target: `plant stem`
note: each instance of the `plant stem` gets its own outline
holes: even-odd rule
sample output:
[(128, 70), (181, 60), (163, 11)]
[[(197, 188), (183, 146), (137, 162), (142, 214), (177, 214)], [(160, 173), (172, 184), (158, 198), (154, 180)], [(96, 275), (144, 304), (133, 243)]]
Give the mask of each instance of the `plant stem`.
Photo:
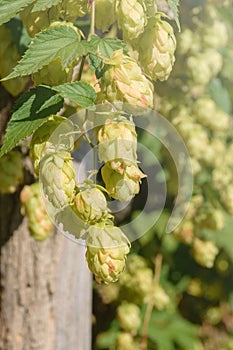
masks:
[(89, 38), (93, 35), (95, 34), (95, 0), (89, 0), (89, 1), (91, 5), (91, 23), (89, 35)]
[(153, 284), (153, 289), (150, 298), (148, 302), (146, 311), (143, 324), (142, 335), (141, 349), (143, 350), (147, 350), (148, 331), (149, 325), (150, 320), (154, 305), (153, 298), (154, 289), (159, 283), (160, 276), (161, 272), (162, 262), (162, 254), (158, 254), (155, 258), (155, 263), (154, 261), (155, 268)]
[(85, 62), (86, 56), (83, 56), (81, 60), (81, 61), (78, 74), (77, 81), (80, 81), (81, 79), (84, 66)]

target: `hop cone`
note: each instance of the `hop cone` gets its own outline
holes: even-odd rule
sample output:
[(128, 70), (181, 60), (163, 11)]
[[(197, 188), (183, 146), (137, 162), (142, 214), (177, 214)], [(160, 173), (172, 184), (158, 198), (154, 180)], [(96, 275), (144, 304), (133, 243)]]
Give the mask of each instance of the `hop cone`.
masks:
[(120, 277), (119, 282), (121, 288), (120, 291), (120, 295), (122, 299), (126, 299), (133, 303), (140, 304), (147, 302), (150, 298), (153, 285), (153, 273), (151, 269), (147, 267), (146, 262), (143, 258), (133, 253), (128, 259), (126, 268), (124, 272)]
[(119, 332), (117, 335), (116, 341), (117, 345), (116, 349), (119, 350), (140, 350), (141, 348), (139, 344), (135, 341), (132, 335), (132, 334), (125, 332)]
[(145, 26), (147, 23), (146, 8), (144, 0), (117, 0), (116, 5), (116, 14), (119, 28), (122, 29), (124, 40), (128, 41), (136, 39), (143, 31)]
[(112, 225), (102, 223), (102, 224), (90, 226), (88, 231), (88, 235), (86, 240), (87, 246), (86, 257), (89, 269), (93, 272), (97, 281), (106, 283), (116, 282), (118, 279), (120, 274), (123, 270), (125, 266), (126, 255), (129, 253), (129, 242), (127, 238), (119, 228)]
[(48, 197), (48, 200), (52, 203), (54, 207), (59, 209), (63, 208), (73, 201), (74, 196), (75, 182), (75, 171), (72, 159), (69, 152), (61, 151), (62, 152), (50, 154), (44, 157), (41, 162), (40, 175), (40, 179), (43, 185), (44, 194)]
[(11, 151), (11, 152), (7, 154), (0, 158), (0, 193), (13, 193), (17, 190), (18, 186), (22, 183), (23, 179), (23, 172), (22, 157), (20, 152), (16, 151)]
[(164, 290), (160, 285), (157, 285), (154, 289), (153, 295), (153, 299), (155, 307), (159, 310), (162, 310), (166, 308), (170, 301), (170, 299), (166, 292)]
[(211, 268), (213, 267), (215, 258), (218, 253), (219, 252), (217, 247), (215, 246), (213, 242), (209, 241), (203, 241), (197, 238), (194, 240), (193, 247), (193, 252), (194, 258), (198, 264), (207, 268)]
[(115, 8), (115, 4), (116, 0), (95, 0), (95, 22), (96, 28), (101, 30), (102, 32), (106, 32), (109, 28), (116, 20)]
[(129, 121), (125, 117), (121, 117), (116, 120), (112, 120), (110, 119), (106, 120), (105, 125), (101, 127), (98, 133), (98, 153), (100, 161), (107, 162), (116, 159), (124, 159), (132, 162), (136, 162), (137, 157), (136, 153), (137, 143), (137, 135), (135, 129), (134, 123)]
[(157, 15), (149, 19), (146, 27), (143, 33), (139, 39), (139, 60), (146, 73), (153, 79), (162, 81), (167, 80), (172, 70), (173, 65), (175, 61), (174, 53), (176, 48), (176, 39), (172, 28), (169, 23), (161, 19), (161, 15), (157, 13)]
[(127, 56), (122, 53), (122, 49), (114, 52), (111, 57), (110, 61), (107, 61), (108, 67), (104, 74), (100, 80), (100, 85), (101, 91), (107, 100), (111, 102), (118, 101), (123, 101), (123, 102), (142, 107), (153, 107), (153, 85), (146, 79), (137, 63), (134, 59)]
[(137, 165), (132, 163), (126, 164), (119, 162), (118, 167), (112, 168), (113, 163), (116, 165), (116, 162), (108, 162), (102, 167), (101, 172), (103, 180), (106, 186), (106, 188), (110, 196), (115, 199), (119, 199), (120, 201), (125, 202), (131, 200), (135, 195), (139, 193), (140, 187), (140, 183), (142, 178), (146, 177), (140, 170)]
[(119, 322), (120, 326), (124, 331), (129, 332), (133, 334), (136, 334), (138, 329), (139, 329), (141, 321), (140, 316), (140, 310), (138, 306), (132, 303), (124, 302), (117, 308), (117, 318)]
[(74, 201), (75, 211), (80, 218), (85, 222), (92, 225), (96, 223), (97, 222), (102, 220), (108, 216), (108, 212), (107, 203), (106, 199), (102, 191), (97, 188), (93, 187), (94, 188), (89, 188), (79, 192), (75, 197)]
[[(12, 35), (10, 29), (5, 28), (3, 24), (0, 28), (0, 78), (6, 77), (10, 73), (11, 73), (13, 69), (16, 65), (20, 59), (20, 55), (19, 55), (17, 47), (14, 43)], [(28, 77), (20, 77), (16, 78), (6, 81), (2, 81), (1, 83), (4, 87), (11, 95), (16, 96), (24, 90), (28, 82)]]
[[(33, 135), (30, 146), (30, 156), (32, 161), (34, 165), (34, 170), (36, 175), (39, 175), (39, 168), (41, 159), (45, 156), (46, 153), (54, 152), (57, 148), (65, 150), (70, 151), (72, 150), (74, 141), (72, 136), (68, 137), (61, 138), (62, 133), (66, 134), (67, 133), (72, 132), (73, 128), (73, 124), (68, 120), (64, 117), (60, 116), (51, 116), (41, 127), (37, 129)], [(62, 124), (62, 127), (58, 127)]]
[(21, 190), (20, 198), (22, 205), (22, 209), (28, 218), (28, 227), (31, 234), (36, 240), (41, 241), (45, 240), (53, 231), (53, 225), (48, 216), (46, 212), (41, 198), (40, 187), (39, 183), (35, 183), (29, 186), (25, 185), (22, 191)]

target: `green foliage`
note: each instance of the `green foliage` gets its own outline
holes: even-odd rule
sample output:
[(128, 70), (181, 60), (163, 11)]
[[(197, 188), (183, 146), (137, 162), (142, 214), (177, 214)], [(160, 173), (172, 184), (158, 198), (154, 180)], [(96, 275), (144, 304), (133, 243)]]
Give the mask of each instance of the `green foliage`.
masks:
[(213, 99), (219, 107), (220, 108), (226, 113), (230, 113), (232, 109), (232, 105), (229, 93), (227, 89), (224, 86), (221, 80), (222, 79), (216, 78), (212, 80), (211, 81), (207, 90), (209, 90), (210, 94), (211, 95)]
[(0, 25), (7, 22), (12, 18), (21, 10), (27, 6), (27, 5), (32, 3), (35, 0), (13, 0), (15, 1), (9, 0), (1, 0), (0, 3)]
[(63, 1), (61, 0), (37, 0), (32, 10), (32, 12), (41, 11), (43, 11), (52, 7), (53, 6), (57, 5)]
[(149, 338), (151, 342), (157, 345), (157, 350), (175, 350), (177, 347), (184, 350), (188, 349), (193, 350), (195, 349), (199, 342), (198, 339), (198, 332), (196, 327), (186, 320), (179, 315), (179, 313), (173, 312), (172, 313), (155, 311), (151, 314), (151, 318), (148, 333)]
[(72, 83), (68, 83), (54, 87), (53, 86), (53, 90), (57, 91), (61, 97), (66, 98), (80, 106), (84, 108), (86, 108), (92, 106), (96, 98), (96, 94), (94, 89), (88, 84), (84, 82), (74, 82)]
[(46, 87), (40, 87), (32, 89), (21, 97), (16, 103), (15, 110), (9, 123), (6, 134), (4, 138), (4, 143), (0, 150), (0, 157), (4, 154), (8, 152), (12, 149), (22, 140), (29, 136), (46, 121), (51, 114), (56, 114), (62, 107), (63, 103), (63, 99), (59, 96), (52, 90)]
[(5, 80), (21, 76), (29, 75), (36, 72), (40, 69), (47, 65), (52, 61), (59, 57), (61, 59), (61, 63), (64, 68), (66, 67), (79, 56), (83, 54), (83, 50), (79, 48), (79, 37), (76, 31), (72, 27), (68, 26), (61, 26), (57, 27), (53, 27), (39, 33), (31, 43), (28, 49), (23, 57), (19, 63), (14, 69), (12, 73), (2, 80)]
[(167, 2), (172, 12), (173, 12), (174, 18), (176, 22), (177, 26), (180, 32), (181, 30), (179, 18), (179, 0), (167, 0)]

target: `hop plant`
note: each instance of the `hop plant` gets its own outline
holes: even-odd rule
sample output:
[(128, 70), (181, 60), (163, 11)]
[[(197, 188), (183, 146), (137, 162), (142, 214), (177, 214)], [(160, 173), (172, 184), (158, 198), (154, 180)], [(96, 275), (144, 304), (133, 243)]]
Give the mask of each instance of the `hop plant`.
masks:
[(145, 259), (135, 254), (129, 256), (125, 270), (119, 279), (120, 291), (120, 296), (122, 299), (136, 304), (140, 304), (148, 302), (151, 296), (151, 292), (153, 287), (153, 273), (151, 269), (147, 267)]
[(159, 310), (162, 310), (166, 308), (170, 302), (170, 298), (169, 297), (165, 291), (160, 285), (156, 285), (156, 286), (153, 291), (153, 299), (155, 307)]
[(129, 248), (130, 244), (127, 238), (119, 228), (110, 223), (103, 222), (98, 225), (89, 226), (88, 233), (86, 241), (87, 246), (86, 257), (89, 269), (94, 273), (97, 282), (103, 282), (107, 284), (118, 280), (119, 276), (124, 269), (125, 266), (126, 256), (129, 252)]
[(148, 20), (148, 23), (142, 35), (140, 36), (138, 45), (139, 47), (139, 60), (141, 65), (144, 69), (146, 73), (154, 80), (158, 80), (162, 81), (167, 80), (172, 70), (175, 60), (174, 54), (176, 47), (176, 39), (174, 34), (173, 29), (167, 21), (161, 19), (161, 14), (157, 14)]
[(75, 196), (74, 201), (74, 205), (75, 211), (80, 218), (86, 223), (93, 225), (99, 221), (102, 221), (108, 218), (109, 215), (109, 211), (107, 207), (107, 202), (105, 197), (101, 190), (95, 187), (82, 190)]
[(197, 238), (196, 237), (193, 243), (193, 252), (194, 258), (198, 264), (207, 268), (212, 268), (214, 264), (215, 258), (219, 251), (212, 241), (203, 241)]
[(221, 192), (220, 197), (222, 203), (228, 212), (229, 214), (233, 215), (233, 185), (231, 184), (230, 184), (224, 189), (225, 190)]
[(59, 12), (57, 7), (55, 6), (54, 6), (49, 9), (42, 11), (36, 11), (34, 12), (32, 11), (35, 4), (34, 2), (26, 7), (20, 12), (20, 16), (24, 26), (31, 37), (33, 37), (39, 32), (44, 29), (48, 28), (50, 24), (54, 21), (58, 20), (59, 16)]
[(153, 86), (147, 78), (143, 74), (140, 68), (135, 60), (123, 54), (122, 50), (118, 50), (111, 55), (110, 59), (106, 61), (106, 70), (99, 82), (102, 93), (105, 99), (111, 102), (118, 101), (122, 101), (132, 105), (151, 108), (153, 105)]
[(115, 7), (116, 0), (95, 0), (95, 22), (96, 28), (102, 31), (102, 32), (106, 32), (110, 27), (116, 20)]
[(219, 109), (211, 98), (207, 97), (203, 97), (203, 98), (198, 99), (195, 103), (193, 107), (193, 113), (196, 120), (201, 124), (214, 131), (222, 131), (226, 130), (229, 126), (229, 119), (228, 115)]
[(98, 144), (98, 153), (100, 161), (106, 162), (111, 161), (115, 159), (123, 159), (127, 161), (136, 162), (137, 157), (136, 153), (137, 145), (137, 136), (134, 123), (130, 121), (123, 117), (119, 116), (119, 117), (113, 120), (111, 119), (107, 119), (104, 125), (100, 129), (97, 136)]
[(120, 326), (123, 330), (132, 334), (136, 334), (139, 328), (141, 323), (140, 314), (140, 310), (138, 306), (132, 303), (129, 303), (125, 301), (117, 307), (117, 317)]
[(211, 205), (205, 205), (207, 206), (202, 206), (195, 219), (195, 223), (199, 226), (197, 227), (209, 229), (214, 231), (218, 231), (224, 228), (224, 217), (222, 212), (220, 209), (216, 209), (210, 206)]
[(27, 215), (28, 219), (28, 227), (31, 234), (35, 240), (42, 241), (52, 234), (53, 230), (53, 225), (49, 218), (45, 209), (42, 201), (40, 187), (39, 183), (35, 183), (29, 186), (27, 184), (23, 189), (20, 194), (20, 198), (22, 206), (22, 212)]
[(0, 158), (0, 169), (1, 167), (0, 176), (0, 193), (15, 193), (18, 187), (23, 181), (24, 174), (23, 173), (22, 156), (20, 152), (16, 151), (12, 151)]
[(211, 25), (205, 26), (204, 27), (202, 31), (201, 29), (200, 36), (201, 37), (203, 42), (203, 46), (206, 47), (212, 48), (217, 50), (218, 49), (227, 45), (228, 39), (228, 33), (227, 28), (225, 23), (218, 19), (214, 19)]
[[(131, 200), (135, 195), (139, 193), (141, 179), (145, 177), (145, 176), (138, 167), (138, 166), (132, 163), (126, 164), (120, 161), (119, 163), (113, 162), (109, 162), (104, 165), (101, 170), (102, 177), (105, 184), (108, 192), (111, 197), (115, 199), (119, 199), (120, 201), (125, 202)], [(113, 168), (113, 163), (115, 167)]]
[(143, 32), (144, 28), (147, 23), (146, 9), (145, 2), (141, 0), (117, 0), (116, 5), (116, 14), (119, 28), (122, 29), (123, 35), (124, 40), (129, 41), (136, 39)]
[(72, 159), (69, 152), (63, 151), (58, 152), (60, 153), (55, 153), (49, 154), (44, 157), (41, 162), (40, 175), (40, 179), (43, 185), (44, 194), (47, 196), (48, 200), (52, 203), (54, 207), (59, 209), (63, 208), (68, 205), (72, 202), (74, 198), (75, 180), (75, 171)]
[[(73, 148), (74, 142), (72, 136), (68, 137), (65, 136), (66, 133), (72, 132), (73, 128), (73, 124), (68, 120), (64, 117), (60, 116), (54, 116), (50, 116), (46, 122), (34, 132), (30, 145), (30, 157), (33, 163), (35, 175), (39, 175), (40, 162), (44, 156), (48, 153), (55, 152), (57, 149), (71, 151)], [(64, 133), (65, 138), (61, 138), (62, 133)], [(62, 124), (62, 129), (58, 127)]]
[[(3, 25), (0, 28), (0, 78), (6, 77), (12, 70), (20, 59), (20, 54), (19, 56), (18, 50), (15, 44), (10, 30)], [(25, 88), (28, 82), (28, 77), (20, 77), (9, 80), (0, 82), (4, 87), (11, 95), (16, 96), (22, 92)]]
[(83, 17), (84, 16), (89, 12), (90, 8), (89, 1), (85, 0), (63, 0), (56, 8), (63, 20), (73, 22), (79, 17)]
[(138, 345), (131, 334), (126, 332), (121, 332), (119, 333), (118, 333), (116, 341), (116, 349), (119, 350), (139, 350), (140, 348), (139, 343)]

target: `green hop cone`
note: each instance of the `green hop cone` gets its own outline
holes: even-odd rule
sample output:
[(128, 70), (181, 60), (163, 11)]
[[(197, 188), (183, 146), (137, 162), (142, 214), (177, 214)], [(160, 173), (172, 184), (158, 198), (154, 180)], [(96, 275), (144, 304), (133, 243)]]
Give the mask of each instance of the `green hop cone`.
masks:
[(12, 151), (0, 158), (0, 193), (15, 193), (19, 185), (23, 182), (23, 178), (24, 176), (23, 171), (22, 156), (20, 152), (16, 151)]
[(229, 119), (228, 115), (219, 109), (211, 98), (207, 97), (202, 97), (196, 101), (193, 107), (193, 114), (196, 120), (201, 124), (206, 127), (211, 129), (213, 131), (223, 131), (229, 128)]
[[(38, 176), (39, 174), (40, 160), (46, 155), (44, 154), (54, 152), (58, 149), (61, 150), (72, 151), (74, 143), (73, 136), (65, 137), (66, 133), (72, 133), (73, 129), (73, 125), (71, 121), (70, 121), (64, 117), (55, 115), (49, 117), (47, 121), (38, 128), (33, 135), (30, 145), (30, 157), (33, 163), (34, 167), (35, 175)], [(62, 138), (62, 134), (64, 137)]]
[(148, 23), (142, 35), (140, 36), (138, 44), (139, 50), (139, 61), (141, 65), (144, 69), (146, 73), (154, 80), (158, 80), (162, 81), (167, 80), (172, 70), (175, 60), (174, 54), (176, 47), (176, 39), (174, 34), (173, 29), (167, 21), (161, 19), (161, 14), (157, 14), (148, 20)]
[(89, 226), (86, 242), (87, 246), (86, 257), (89, 269), (94, 273), (97, 282), (103, 282), (107, 284), (118, 280), (119, 276), (124, 269), (125, 266), (126, 256), (129, 252), (130, 243), (127, 238), (120, 229), (112, 224), (106, 223), (100, 223), (102, 224)]
[(59, 209), (63, 208), (68, 205), (72, 202), (74, 198), (75, 180), (75, 171), (72, 159), (70, 153), (65, 151), (62, 151), (58, 153), (53, 153), (45, 156), (41, 161), (40, 174), (40, 180), (43, 185), (44, 194), (47, 196), (48, 200), (52, 203), (54, 207)]
[(121, 298), (130, 302), (138, 304), (147, 303), (151, 297), (151, 293), (153, 285), (153, 271), (147, 267), (146, 260), (140, 256), (135, 254), (129, 256), (126, 267), (124, 273), (120, 276), (119, 281), (120, 287), (120, 296)]
[(137, 158), (136, 152), (137, 146), (137, 136), (134, 123), (130, 121), (123, 117), (120, 117), (115, 120), (107, 119), (104, 126), (100, 128), (97, 138), (98, 142), (98, 153), (100, 161), (106, 162), (111, 161), (115, 159), (123, 159), (127, 161), (136, 162)]
[(204, 30), (201, 30), (200, 36), (202, 39), (204, 47), (207, 47), (212, 48), (217, 50), (218, 49), (226, 46), (228, 41), (228, 36), (227, 27), (225, 23), (217, 19), (214, 19), (212, 25), (205, 25), (203, 29)]
[(134, 334), (136, 334), (139, 328), (141, 323), (140, 314), (140, 310), (138, 306), (132, 303), (129, 303), (125, 301), (125, 302), (118, 306), (117, 311), (117, 318), (119, 322), (120, 327), (125, 331)]
[(225, 192), (225, 188), (229, 186), (233, 179), (233, 173), (231, 168), (227, 166), (220, 166), (222, 167), (215, 168), (212, 173), (212, 185), (214, 188), (215, 189), (221, 193), (223, 193)]
[(153, 299), (155, 307), (159, 310), (163, 310), (167, 307), (170, 302), (170, 298), (169, 297), (162, 287), (163, 286), (157, 285), (156, 286), (153, 291)]
[(140, 350), (141, 348), (139, 344), (135, 341), (132, 335), (132, 334), (125, 332), (119, 332), (116, 339), (116, 350)]
[(40, 191), (40, 187), (39, 183), (35, 183), (30, 186), (26, 185), (21, 192), (20, 198), (22, 205), (22, 211), (27, 215), (28, 219), (28, 227), (30, 232), (34, 239), (41, 241), (45, 240), (48, 236), (52, 234), (53, 230), (53, 225), (48, 216), (43, 204)]
[(208, 229), (215, 231), (218, 231), (224, 228), (224, 218), (222, 210), (214, 208), (210, 205), (206, 204), (201, 207), (197, 214), (195, 218), (195, 223), (199, 226), (197, 227)]
[(147, 22), (146, 10), (145, 1), (141, 0), (116, 0), (116, 14), (119, 28), (122, 29), (124, 41), (130, 41), (136, 39), (142, 33)]
[(105, 197), (101, 190), (95, 187), (89, 188), (79, 192), (75, 197), (74, 201), (74, 205), (75, 211), (80, 218), (86, 223), (92, 225), (99, 221), (103, 220), (109, 216), (109, 211), (107, 207), (107, 202)]
[(153, 107), (153, 86), (149, 80), (144, 76), (140, 68), (135, 60), (123, 54), (122, 50), (118, 50), (113, 53), (110, 59), (106, 61), (106, 70), (99, 82), (101, 90), (101, 92), (107, 100), (111, 102), (120, 101), (133, 105), (140, 107), (151, 108)]
[(116, 21), (115, 6), (116, 0), (95, 0), (95, 22), (96, 28), (102, 31), (102, 32), (106, 32), (112, 24)]
[(212, 241), (203, 241), (197, 238), (196, 238), (193, 243), (193, 254), (194, 258), (198, 264), (207, 268), (212, 268), (214, 264), (215, 258), (219, 251)]
[(103, 180), (105, 184), (107, 190), (110, 196), (115, 199), (119, 199), (121, 202), (125, 202), (131, 200), (135, 195), (139, 193), (140, 189), (140, 183), (142, 178), (147, 177), (141, 171), (136, 164), (131, 163), (127, 164), (120, 162), (118, 166), (113, 169), (112, 166), (118, 164), (118, 163), (114, 162), (108, 162), (102, 167), (101, 172)]
[(233, 215), (233, 185), (231, 184), (230, 184), (224, 188), (224, 189), (220, 194), (220, 198), (222, 203), (227, 211), (230, 215)]

